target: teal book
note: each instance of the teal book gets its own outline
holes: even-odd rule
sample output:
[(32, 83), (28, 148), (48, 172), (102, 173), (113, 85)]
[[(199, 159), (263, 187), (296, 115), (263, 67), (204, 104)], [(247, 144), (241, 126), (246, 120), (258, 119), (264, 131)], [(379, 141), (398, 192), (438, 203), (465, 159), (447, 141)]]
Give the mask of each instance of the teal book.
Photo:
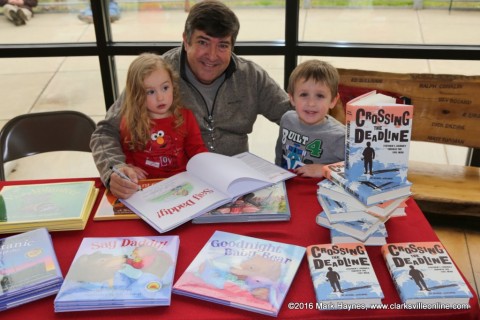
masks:
[(42, 227), (46, 227), (49, 231), (70, 230), (82, 230), (85, 226), (97, 196), (98, 190), (95, 186), (93, 181), (80, 181), (76, 182), (42, 183), (4, 186), (0, 192), (1, 203), (0, 210), (0, 233), (11, 233), (22, 232)]

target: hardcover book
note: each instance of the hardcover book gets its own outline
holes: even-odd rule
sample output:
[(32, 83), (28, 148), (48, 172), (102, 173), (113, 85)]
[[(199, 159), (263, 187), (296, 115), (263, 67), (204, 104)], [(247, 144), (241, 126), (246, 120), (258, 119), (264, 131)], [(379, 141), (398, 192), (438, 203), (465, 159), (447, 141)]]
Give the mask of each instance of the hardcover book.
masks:
[(4, 310), (48, 296), (56, 294), (62, 284), (63, 278), (52, 243), (51, 238), (46, 228), (40, 228), (30, 231), (0, 239), (0, 310)]
[(383, 246), (381, 251), (402, 302), (411, 305), (416, 305), (424, 309), (425, 305), (429, 309), (444, 309), (442, 305), (464, 304), (468, 304), (472, 294), (453, 261), (444, 247), (440, 242), (412, 242), (408, 243), (390, 243)]
[(144, 237), (109, 237), (87, 238), (83, 239), (65, 278), (64, 282), (54, 301), (55, 312), (113, 309), (170, 305), (172, 284), (176, 265), (179, 246), (179, 236), (146, 236)]
[(0, 193), (0, 233), (16, 233), (31, 230), (38, 228), (45, 227), (50, 231), (75, 230), (83, 230), (85, 227), (98, 193), (98, 189), (94, 185), (94, 181), (80, 181), (74, 182), (42, 183), (4, 186)]
[[(98, 207), (92, 220), (100, 221), (105, 220), (121, 220), (136, 219), (140, 219), (140, 217), (127, 207), (116, 197), (107, 189), (103, 194)], [(159, 179), (151, 179), (139, 180), (138, 185), (143, 189), (159, 181), (163, 180), (163, 178)]]
[(337, 230), (333, 228), (330, 229), (330, 238), (332, 244), (345, 243), (362, 243), (366, 246), (378, 246), (386, 244), (386, 239), (388, 235), (386, 228), (381, 227), (371, 234), (369, 236), (365, 241), (361, 241), (347, 234)]
[(243, 195), (270, 186), (296, 175), (248, 152), (231, 157), (214, 153), (206, 152), (195, 155), (189, 160), (186, 172), (182, 172), (135, 193), (130, 198), (121, 200), (124, 204), (159, 232), (163, 233), (211, 210), (233, 201)]
[[(370, 216), (373, 215), (380, 219), (384, 220), (390, 217), (394, 216), (394, 208), (388, 212), (381, 216), (377, 215), (365, 210), (351, 206), (347, 203), (333, 200), (327, 196), (319, 194), (318, 197), (319, 202), (323, 210), (331, 223), (343, 221), (355, 221), (365, 219), (370, 219)], [(399, 203), (405, 200), (400, 198), (398, 200)]]
[(364, 204), (352, 195), (347, 192), (340, 186), (328, 179), (324, 179), (318, 183), (317, 197), (320, 203), (320, 197), (327, 197), (332, 201), (336, 202), (342, 207), (341, 211), (356, 211), (361, 210), (377, 217), (384, 217), (388, 215), (392, 217), (401, 216), (405, 216), (406, 212), (405, 210), (407, 206), (406, 201), (408, 200), (409, 196), (389, 200), (368, 206)]
[(345, 177), (345, 167), (344, 162), (339, 162), (334, 164), (323, 166), (322, 170), (324, 177), (333, 182), (339, 186), (362, 203), (367, 206), (375, 205), (387, 201), (403, 197), (408, 197), (411, 193), (411, 182), (407, 181), (401, 184), (385, 183), (387, 184), (376, 184), (370, 181), (365, 180), (351, 181)]
[(342, 232), (347, 234), (363, 242), (367, 240), (369, 236), (378, 230), (382, 230), (385, 229), (384, 221), (372, 216), (370, 218), (354, 221), (343, 221), (334, 223), (330, 222), (325, 212), (323, 210), (316, 218), (316, 223), (320, 225), (329, 229), (335, 229)]
[(407, 183), (408, 157), (411, 137), (413, 114), (413, 105), (401, 104), (396, 104), (396, 98), (372, 91), (346, 102), (346, 111), (345, 170), (345, 175), (348, 181), (365, 182), (371, 183), (379, 187), (392, 185), (397, 186)]
[(290, 220), (290, 211), (285, 184), (283, 181), (269, 187), (247, 194), (238, 198), (232, 203), (227, 204), (206, 213), (192, 220), (193, 223), (208, 223), (231, 222), (245, 222), (268, 221), (286, 221)]
[(322, 305), (322, 309), (343, 310), (353, 305), (361, 305), (366, 308), (370, 307), (373, 304), (380, 304), (384, 296), (364, 244), (350, 243), (344, 244), (324, 244), (312, 245), (307, 247), (307, 258), (317, 302)]
[(277, 316), (287, 293), (305, 253), (304, 247), (219, 231), (216, 231), (174, 285), (173, 289), (174, 293), (230, 306), (271, 316)]

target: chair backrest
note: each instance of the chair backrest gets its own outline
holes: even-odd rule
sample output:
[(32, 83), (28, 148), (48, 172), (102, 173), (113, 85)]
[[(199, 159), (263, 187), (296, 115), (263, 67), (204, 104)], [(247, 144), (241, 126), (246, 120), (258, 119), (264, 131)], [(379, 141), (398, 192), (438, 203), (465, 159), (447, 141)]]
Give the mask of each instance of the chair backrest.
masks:
[(7, 122), (0, 132), (0, 147), (1, 151), (0, 164), (0, 180), (4, 182), (5, 178), (4, 164), (7, 162), (41, 153), (53, 151), (77, 151), (92, 152), (89, 145), (91, 136), (96, 127), (95, 122), (88, 116), (80, 112), (74, 111), (53, 111), (49, 112), (32, 113), (20, 115), (13, 118)]

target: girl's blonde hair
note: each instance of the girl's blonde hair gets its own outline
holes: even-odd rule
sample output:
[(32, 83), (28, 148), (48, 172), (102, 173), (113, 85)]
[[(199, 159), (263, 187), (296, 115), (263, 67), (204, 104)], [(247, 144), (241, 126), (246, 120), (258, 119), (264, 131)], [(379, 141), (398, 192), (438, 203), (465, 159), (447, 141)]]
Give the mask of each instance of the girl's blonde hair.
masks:
[(132, 150), (139, 149), (144, 149), (150, 138), (151, 121), (146, 106), (146, 89), (144, 86), (144, 79), (157, 70), (162, 69), (168, 73), (172, 82), (173, 88), (173, 98), (172, 105), (170, 109), (174, 119), (174, 127), (178, 128), (184, 121), (181, 111), (181, 104), (178, 75), (173, 70), (171, 66), (161, 56), (151, 53), (143, 53), (132, 62), (128, 70), (125, 91), (125, 97), (121, 111), (125, 121), (126, 128), (130, 135), (128, 142)]

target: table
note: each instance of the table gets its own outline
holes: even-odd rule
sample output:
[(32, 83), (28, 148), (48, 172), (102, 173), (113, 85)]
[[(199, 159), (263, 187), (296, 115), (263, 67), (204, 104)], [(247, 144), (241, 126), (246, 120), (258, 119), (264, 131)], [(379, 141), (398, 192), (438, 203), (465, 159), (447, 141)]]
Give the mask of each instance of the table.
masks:
[[(214, 224), (196, 225), (189, 222), (164, 234), (180, 236), (180, 246), (174, 281), (178, 279), (216, 229), (266, 239), (305, 246), (330, 242), (328, 230), (315, 224), (315, 217), (321, 210), (316, 197), (317, 184), (319, 180), (296, 177), (287, 181), (287, 190), (292, 216), (290, 222), (267, 222), (228, 224)], [(15, 308), (0, 313), (3, 319), (28, 319), (34, 317), (45, 319), (196, 319), (273, 319), (270, 317), (243, 310), (174, 294), (170, 306), (148, 308), (60, 313), (54, 313), (53, 302), (54, 296), (46, 298)], [(471, 287), (474, 297), (470, 299), (470, 310), (385, 310), (321, 311), (307, 308), (289, 309), (287, 304), (292, 301), (299, 306), (303, 303), (315, 303), (315, 296), (306, 258), (304, 258), (279, 314), (278, 319), (404, 319), (480, 319), (478, 299)], [(66, 274), (83, 237), (106, 237), (159, 235), (154, 229), (141, 220), (93, 221), (93, 213), (84, 231), (64, 231), (51, 233), (61, 269)], [(412, 198), (408, 203), (407, 216), (390, 219), (387, 224), (388, 242), (417, 241), (437, 241), (439, 239)], [(367, 250), (385, 296), (383, 304), (401, 303), (380, 252), (380, 247), (368, 247)], [(51, 182), (56, 181), (95, 180), (97, 187), (104, 189), (98, 178), (83, 179), (47, 180)], [(0, 182), (0, 186), (22, 183), (47, 182), (47, 181), (8, 181)], [(98, 205), (100, 196), (94, 206)]]

